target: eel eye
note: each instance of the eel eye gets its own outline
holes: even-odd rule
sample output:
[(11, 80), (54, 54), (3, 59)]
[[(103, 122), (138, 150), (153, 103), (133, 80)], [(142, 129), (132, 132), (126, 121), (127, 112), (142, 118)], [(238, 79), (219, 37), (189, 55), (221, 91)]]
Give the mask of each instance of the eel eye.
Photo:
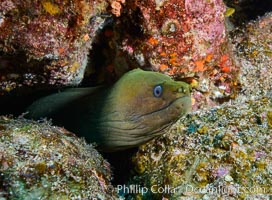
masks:
[(158, 85), (154, 87), (153, 91), (153, 95), (158, 98), (162, 96), (163, 90), (162, 86), (160, 85)]

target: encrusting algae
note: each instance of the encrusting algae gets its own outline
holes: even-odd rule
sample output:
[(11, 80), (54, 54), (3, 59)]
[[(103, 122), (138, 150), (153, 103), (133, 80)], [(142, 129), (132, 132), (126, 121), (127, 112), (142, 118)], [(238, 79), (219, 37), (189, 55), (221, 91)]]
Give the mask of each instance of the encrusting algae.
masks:
[(111, 174), (108, 163), (102, 157), (91, 145), (87, 145), (85, 141), (76, 137), (71, 133), (62, 128), (52, 126), (47, 122), (36, 122), (23, 119), (13, 119), (1, 116), (0, 119), (0, 199), (26, 199), (30, 200), (39, 199), (98, 199), (111, 200), (118, 199), (113, 187), (110, 183), (111, 178)]
[[(133, 178), (131, 184), (141, 184), (147, 187), (151, 187), (155, 185), (161, 188), (169, 187), (173, 189), (178, 188), (172, 193), (167, 192), (157, 193), (152, 192), (142, 195), (143, 199), (148, 199), (148, 196), (152, 196), (152, 199), (171, 198), (169, 199), (185, 199), (191, 197), (192, 199), (203, 198), (215, 199), (218, 196), (222, 197), (227, 194), (228, 199), (242, 199), (249, 196), (262, 194), (265, 198), (271, 191), (272, 177), (271, 173), (272, 166), (272, 158), (271, 127), (269, 127), (268, 111), (271, 101), (267, 98), (261, 98), (261, 99), (250, 101), (243, 105), (239, 105), (239, 110), (237, 110), (237, 105), (225, 105), (208, 110), (194, 112), (183, 118), (174, 126), (170, 132), (162, 137), (147, 144), (141, 146), (134, 158), (135, 170), (138, 175)], [(220, 187), (227, 192), (211, 193), (210, 191)], [(192, 192), (192, 188), (197, 189)]]
[(271, 110), (267, 112), (267, 119), (269, 127), (272, 128), (272, 111)]
[(60, 13), (60, 9), (59, 9), (58, 5), (52, 3), (48, 1), (44, 1), (43, 0), (42, 5), (46, 12), (50, 13), (51, 15), (55, 15)]
[(109, 2), (99, 0), (91, 1), (73, 0), (69, 1), (53, 0), (7, 0), (1, 1), (0, 8), (0, 80), (0, 96), (20, 87), (35, 86), (39, 87), (44, 84), (49, 87), (53, 85), (57, 86), (77, 85), (82, 81), (88, 60), (88, 54), (92, 47), (92, 43), (97, 36), (99, 31), (104, 24), (105, 18), (101, 17), (101, 13), (106, 11)]

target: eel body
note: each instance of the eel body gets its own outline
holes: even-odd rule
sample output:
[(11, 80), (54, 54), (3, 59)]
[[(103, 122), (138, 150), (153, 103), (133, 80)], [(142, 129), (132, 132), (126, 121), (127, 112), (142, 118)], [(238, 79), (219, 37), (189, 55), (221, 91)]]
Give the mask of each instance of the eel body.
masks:
[(111, 87), (71, 88), (58, 93), (47, 96), (37, 100), (27, 109), (29, 118), (35, 119), (48, 118), (52, 118), (53, 124), (63, 126), (67, 129), (81, 136), (85, 137), (87, 141), (96, 143), (99, 149), (106, 151), (114, 151), (121, 150), (137, 146), (144, 143), (157, 136), (162, 134), (182, 115), (188, 112), (191, 108), (191, 102), (190, 87), (187, 83), (172, 80), (170, 77), (156, 72), (144, 71), (139, 69), (135, 69), (125, 74)]

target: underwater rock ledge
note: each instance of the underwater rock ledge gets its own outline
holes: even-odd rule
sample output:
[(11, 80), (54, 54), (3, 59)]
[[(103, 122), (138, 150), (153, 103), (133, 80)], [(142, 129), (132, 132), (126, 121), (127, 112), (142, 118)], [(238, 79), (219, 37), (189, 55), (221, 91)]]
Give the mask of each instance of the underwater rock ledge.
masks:
[(21, 118), (13, 119), (2, 116), (0, 119), (0, 199), (26, 199), (30, 200), (39, 199), (97, 199), (111, 200), (118, 199), (113, 187), (110, 183), (111, 177), (110, 166), (94, 148), (83, 140), (76, 137), (71, 133), (62, 128), (51, 126), (48, 121), (40, 122), (35, 122)]

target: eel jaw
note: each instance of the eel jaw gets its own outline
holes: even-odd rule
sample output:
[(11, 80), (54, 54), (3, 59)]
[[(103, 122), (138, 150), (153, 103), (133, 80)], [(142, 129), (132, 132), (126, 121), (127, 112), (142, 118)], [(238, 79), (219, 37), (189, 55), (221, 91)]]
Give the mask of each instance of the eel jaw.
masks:
[(174, 123), (183, 115), (191, 110), (191, 96), (183, 96), (178, 98), (173, 101), (167, 106), (162, 109), (146, 114), (140, 116), (134, 117), (126, 121), (116, 120), (116, 124), (113, 121), (109, 122), (104, 122), (103, 126), (108, 128), (100, 130), (103, 135), (101, 146), (102, 150), (110, 152), (113, 151), (117, 151), (126, 149), (138, 146), (154, 138), (167, 132), (167, 131), (171, 126)]

